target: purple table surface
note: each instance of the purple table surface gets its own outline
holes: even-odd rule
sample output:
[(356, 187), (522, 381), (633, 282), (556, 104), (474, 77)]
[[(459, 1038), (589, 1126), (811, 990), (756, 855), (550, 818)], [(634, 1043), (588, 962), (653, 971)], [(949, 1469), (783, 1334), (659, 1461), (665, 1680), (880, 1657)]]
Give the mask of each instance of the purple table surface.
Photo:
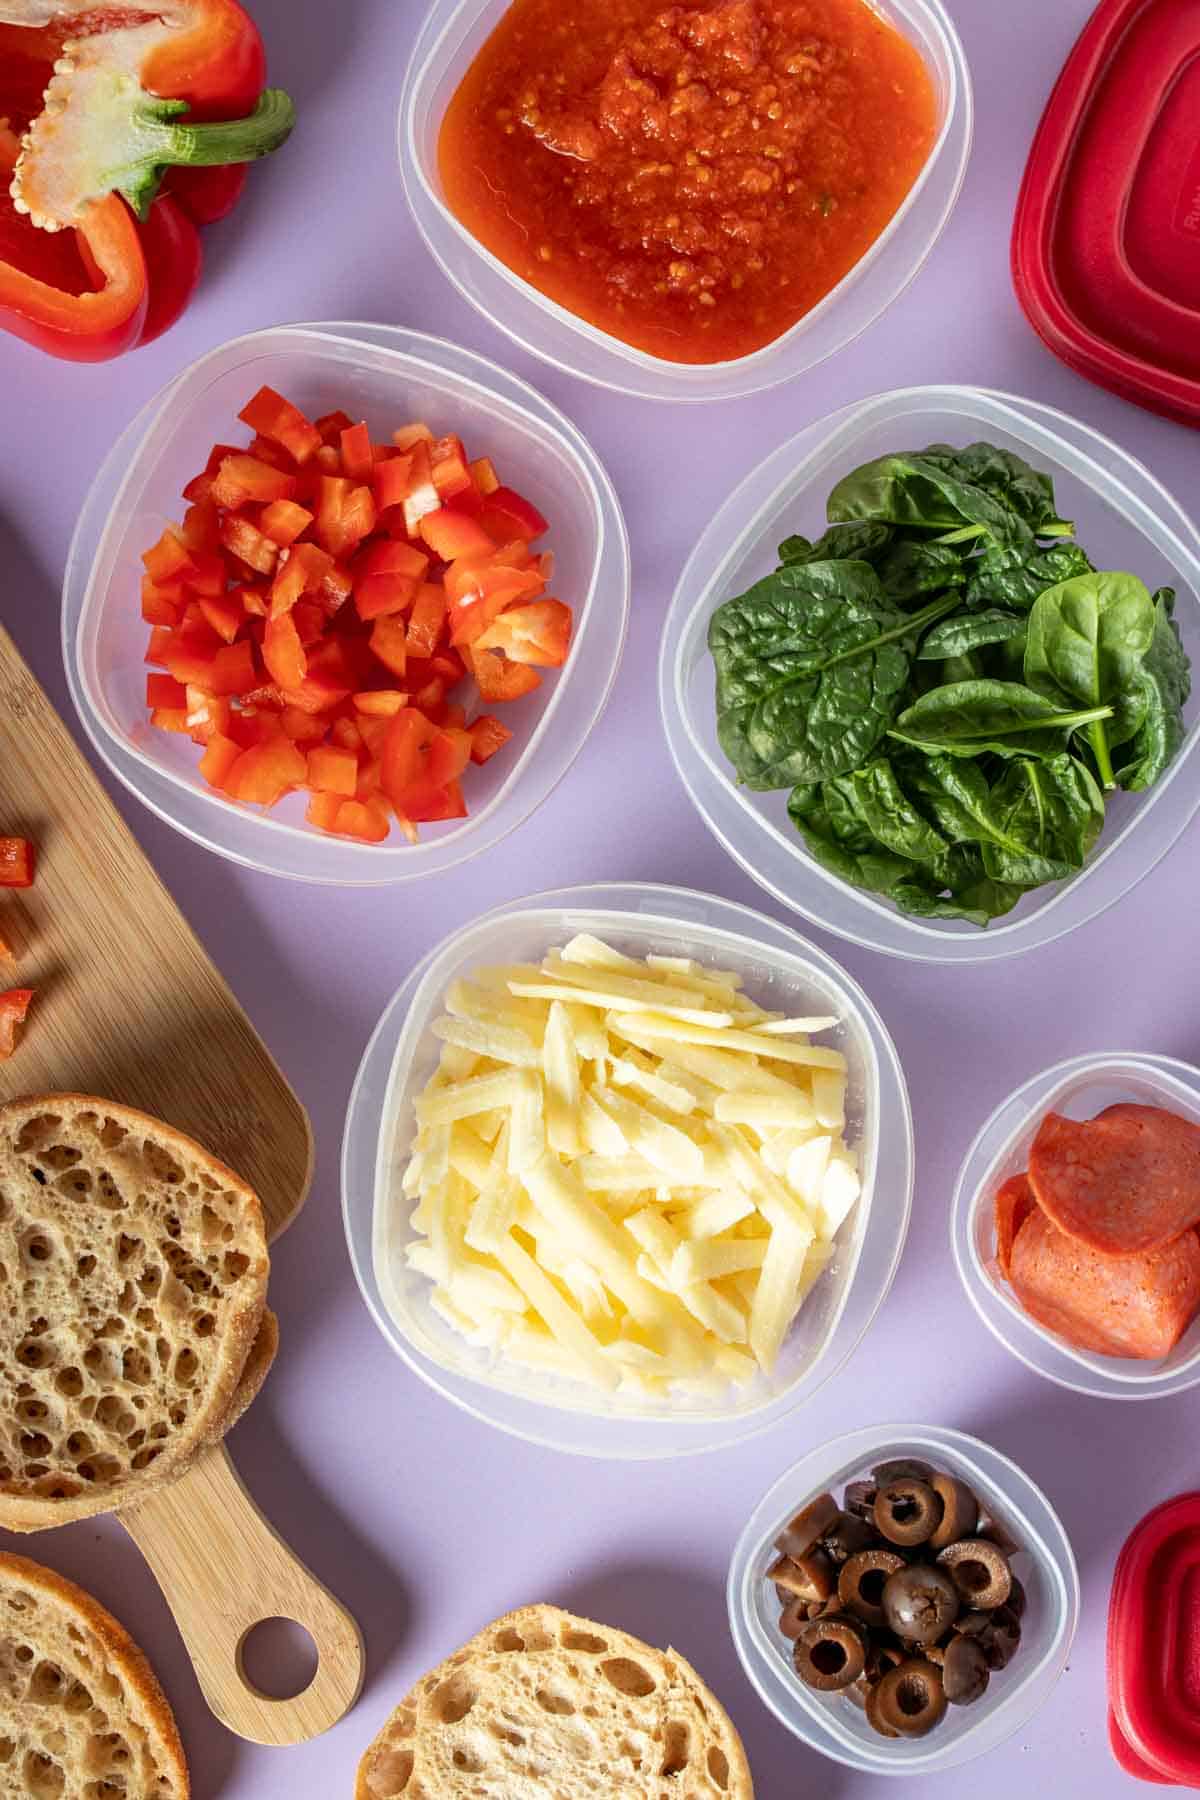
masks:
[[(408, 220), (394, 164), (395, 109), (420, 0), (257, 0), (274, 80), (292, 90), (302, 122), (290, 147), (253, 176), (241, 211), (208, 234), (206, 280), (185, 320), (155, 345), (108, 367), (69, 367), (0, 335), (0, 607), (20, 646), (73, 725), (58, 649), (59, 586), (73, 520), (101, 458), (135, 411), (187, 362), (233, 334), (295, 319), (374, 318), (449, 335), (530, 379), (587, 432), (617, 483), (633, 542), (632, 626), (614, 699), (564, 785), (504, 846), (437, 883), (344, 894), (245, 874), (188, 843), (115, 788), (117, 802), (313, 1115), (319, 1161), (309, 1206), (277, 1247), (272, 1288), (284, 1349), (264, 1394), (231, 1440), (240, 1472), (275, 1526), (359, 1617), (369, 1650), (366, 1689), (350, 1716), (317, 1742), (264, 1750), (232, 1738), (207, 1713), (178, 1635), (148, 1571), (118, 1526), (102, 1519), (19, 1544), (85, 1584), (116, 1611), (151, 1657), (178, 1714), (200, 1800), (350, 1795), (358, 1756), (414, 1679), (496, 1614), (543, 1597), (678, 1648), (709, 1678), (745, 1736), (761, 1800), (812, 1790), (852, 1800), (880, 1785), (804, 1749), (767, 1714), (743, 1676), (727, 1634), (723, 1589), (730, 1552), (749, 1510), (799, 1453), (844, 1430), (879, 1421), (930, 1421), (979, 1434), (1021, 1464), (1061, 1509), (1081, 1567), (1084, 1611), (1068, 1673), (1028, 1727), (968, 1770), (914, 1783), (929, 1800), (1004, 1800), (1025, 1780), (1061, 1797), (1132, 1794), (1106, 1743), (1104, 1630), (1113, 1559), (1128, 1530), (1155, 1502), (1200, 1480), (1194, 1396), (1135, 1406), (1077, 1399), (1029, 1373), (985, 1332), (958, 1285), (949, 1251), (946, 1214), (960, 1158), (985, 1115), (1030, 1072), (1073, 1053), (1121, 1046), (1200, 1060), (1193, 988), (1180, 980), (1200, 878), (1200, 834), (1195, 833), (1113, 911), (1045, 951), (971, 971), (907, 963), (827, 941), (875, 1000), (898, 1043), (915, 1107), (919, 1166), (912, 1228), (896, 1284), (864, 1346), (806, 1410), (745, 1447), (664, 1465), (608, 1465), (530, 1448), (469, 1419), (424, 1387), (386, 1348), (360, 1301), (343, 1244), (336, 1165), (346, 1098), (367, 1037), (389, 997), (432, 944), (492, 905), (546, 887), (618, 878), (680, 883), (772, 910), (707, 833), (678, 784), (663, 743), (655, 696), (657, 642), (675, 576), (701, 527), (744, 471), (810, 419), (888, 386), (954, 381), (998, 387), (1053, 403), (1116, 438), (1184, 497), (1197, 478), (1197, 437), (1084, 383), (1041, 348), (1018, 309), (1008, 280), (1008, 231), (1022, 166), (1043, 101), (1089, 9), (1088, 0), (951, 0), (975, 75), (980, 126), (967, 183), (950, 226), (917, 282), (861, 341), (790, 388), (697, 411), (630, 401), (561, 375), (518, 351), (451, 291)], [(704, 451), (681, 461), (702, 430)]]

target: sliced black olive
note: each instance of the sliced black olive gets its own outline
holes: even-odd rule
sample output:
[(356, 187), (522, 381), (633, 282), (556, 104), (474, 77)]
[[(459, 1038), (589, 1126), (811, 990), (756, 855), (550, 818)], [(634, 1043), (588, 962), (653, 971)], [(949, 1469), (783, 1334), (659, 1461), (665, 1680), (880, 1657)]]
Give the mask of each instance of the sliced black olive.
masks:
[(882, 1597), (885, 1583), (889, 1576), (905, 1566), (902, 1558), (889, 1548), (879, 1547), (858, 1552), (847, 1560), (838, 1576), (838, 1594), (846, 1609), (870, 1625), (883, 1625)]
[(795, 1558), (780, 1556), (768, 1571), (768, 1577), (778, 1589), (808, 1601), (825, 1601), (834, 1591), (836, 1579), (832, 1563), (823, 1552), (816, 1550)]
[(1021, 1635), (1020, 1621), (1009, 1605), (998, 1608), (992, 1615), (989, 1629), (976, 1640), (982, 1648), (989, 1669), (998, 1671), (1006, 1667), (1019, 1647)]
[(835, 1566), (840, 1568), (852, 1555), (871, 1546), (876, 1540), (876, 1534), (867, 1520), (849, 1512), (842, 1512), (832, 1528), (820, 1539), (820, 1548)]
[(959, 1594), (954, 1582), (944, 1570), (928, 1564), (920, 1564), (899, 1569), (888, 1577), (882, 1593), (882, 1609), (887, 1626), (904, 1642), (923, 1646), (935, 1643), (952, 1625), (960, 1610)]
[(957, 1633), (969, 1637), (980, 1637), (992, 1627), (992, 1613), (973, 1610), (960, 1613), (953, 1630)]
[(1018, 1619), (1023, 1618), (1026, 1609), (1027, 1599), (1026, 1592), (1019, 1578), (1013, 1575), (1011, 1590), (1006, 1604), (1011, 1609)]
[(1007, 1558), (997, 1545), (984, 1538), (962, 1539), (940, 1551), (937, 1561), (949, 1573), (957, 1588), (964, 1605), (975, 1610), (988, 1611), (1003, 1605), (1008, 1599), (1012, 1585), (1012, 1574)]
[(858, 1622), (843, 1615), (832, 1615), (810, 1622), (796, 1640), (792, 1657), (796, 1672), (807, 1685), (819, 1691), (836, 1691), (849, 1686), (863, 1674), (866, 1661), (866, 1636)]
[(776, 1547), (786, 1557), (796, 1560), (809, 1552), (825, 1532), (829, 1530), (838, 1517), (840, 1510), (831, 1494), (824, 1492), (795, 1514), (776, 1540)]
[(872, 1516), (878, 1485), (872, 1481), (860, 1480), (847, 1485), (844, 1495), (844, 1506), (847, 1513), (867, 1519)]
[(916, 1477), (902, 1477), (881, 1486), (877, 1495), (873, 1516), (876, 1528), (889, 1543), (909, 1547), (927, 1542), (941, 1520), (942, 1503), (930, 1487)]
[(869, 1633), (869, 1644), (866, 1671), (868, 1679), (876, 1681), (884, 1674), (908, 1659), (908, 1652), (892, 1633), (882, 1628), (872, 1628)]
[(880, 1685), (877, 1681), (869, 1689), (866, 1696), (865, 1709), (868, 1722), (878, 1734), (890, 1739), (896, 1739), (901, 1735), (880, 1714)]
[(917, 1737), (925, 1735), (939, 1723), (946, 1711), (946, 1700), (940, 1671), (927, 1661), (914, 1659), (905, 1662), (882, 1677), (876, 1687), (878, 1717), (900, 1736)]
[(786, 1639), (793, 1641), (798, 1638), (808, 1622), (808, 1603), (794, 1596), (790, 1596), (780, 1615), (779, 1630)]
[(942, 1513), (940, 1521), (928, 1541), (931, 1549), (940, 1550), (961, 1539), (970, 1536), (977, 1530), (979, 1519), (979, 1507), (976, 1498), (969, 1488), (955, 1477), (944, 1474), (934, 1474), (928, 1484), (942, 1502)]
[(916, 1459), (902, 1458), (882, 1463), (872, 1470), (872, 1478), (877, 1488), (887, 1485), (896, 1480), (911, 1479), (927, 1480), (933, 1471), (928, 1464)]
[(947, 1702), (958, 1705), (969, 1705), (978, 1700), (987, 1688), (990, 1678), (987, 1658), (979, 1640), (968, 1636), (956, 1636), (945, 1650), (942, 1668), (943, 1686)]

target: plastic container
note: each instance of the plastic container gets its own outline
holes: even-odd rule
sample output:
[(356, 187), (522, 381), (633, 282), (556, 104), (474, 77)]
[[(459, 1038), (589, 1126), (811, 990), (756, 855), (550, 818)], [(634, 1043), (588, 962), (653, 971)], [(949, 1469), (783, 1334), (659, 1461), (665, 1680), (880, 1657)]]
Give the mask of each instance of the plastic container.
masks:
[(1101, 0), (1068, 58), (1040, 123), (1021, 189), (1012, 238), (1012, 268), (1018, 298), (1035, 329), (1050, 349), (1083, 375), (1132, 401), (1193, 425), (1200, 425), (1200, 291), (1196, 273), (1200, 247), (1200, 145), (1195, 128), (1200, 109), (1200, 13), (1176, 0)]
[[(500, 908), (443, 942), (416, 969), (387, 1008), (370, 1042), (351, 1095), (342, 1158), (344, 1220), (352, 1263), (369, 1310), (389, 1344), (423, 1380), (467, 1412), (519, 1437), (567, 1451), (616, 1458), (668, 1457), (713, 1448), (764, 1431), (811, 1397), (841, 1366), (867, 1330), (890, 1287), (905, 1239), (911, 1201), (913, 1145), (907, 1090), (894, 1046), (868, 998), (834, 961), (791, 931), (738, 904), (667, 886), (610, 884), (544, 893)], [(863, 1194), (845, 1226), (833, 1259), (793, 1325), (772, 1378), (721, 1401), (681, 1400), (657, 1405), (613, 1398), (576, 1383), (508, 1366), (456, 1336), (429, 1305), (430, 1283), (404, 1263), (411, 1207), (398, 1190), (412, 1135), (411, 1101), (435, 1068), (440, 1046), (429, 1031), (449, 982), (483, 962), (535, 960), (579, 931), (592, 931), (628, 954), (682, 954), (739, 971), (752, 998), (782, 1010), (836, 1012), (844, 1023), (821, 1040), (843, 1049), (848, 1059), (847, 1136), (860, 1152)]]
[(1077, 1393), (1116, 1399), (1149, 1399), (1177, 1393), (1200, 1383), (1200, 1318), (1194, 1321), (1170, 1355), (1158, 1362), (1107, 1357), (1074, 1348), (1028, 1316), (994, 1267), (993, 1197), (1004, 1179), (1027, 1168), (1029, 1147), (1044, 1116), (1052, 1109), (1074, 1119), (1091, 1118), (1111, 1104), (1130, 1102), (1161, 1106), (1200, 1123), (1200, 1070), (1166, 1057), (1107, 1051), (1062, 1062), (1030, 1079), (996, 1109), (972, 1144), (959, 1175), (951, 1215), (952, 1246), (959, 1273), (972, 1304), (990, 1330), (1030, 1369)]
[[(771, 1489), (749, 1520), (734, 1552), (726, 1591), (731, 1629), (744, 1670), (764, 1703), (794, 1735), (819, 1752), (866, 1774), (907, 1777), (940, 1773), (991, 1750), (1023, 1726), (1046, 1700), (1067, 1663), (1079, 1612), (1079, 1579), (1069, 1539), (1049, 1500), (1015, 1464), (983, 1442), (955, 1431), (926, 1426), (890, 1424), (862, 1429), (818, 1447), (796, 1464)], [(874, 1464), (910, 1454), (961, 1478), (1020, 1547), (1011, 1561), (1028, 1594), (1020, 1647), (1006, 1669), (993, 1675), (987, 1691), (973, 1706), (950, 1706), (942, 1722), (923, 1739), (885, 1741), (868, 1723), (862, 1710), (844, 1695), (817, 1693), (802, 1684), (793, 1670), (790, 1645), (777, 1630), (778, 1602), (765, 1573), (777, 1554), (773, 1542), (791, 1515), (825, 1489), (839, 1497), (847, 1482), (867, 1475)]]
[(1191, 656), (1200, 661), (1200, 535), (1178, 504), (1143, 466), (1101, 435), (1046, 406), (1000, 393), (963, 387), (925, 387), (880, 394), (816, 422), (773, 453), (735, 489), (699, 540), (679, 580), (665, 628), (660, 657), (660, 700), (668, 742), (682, 780), (707, 825), (741, 866), (779, 901), (824, 928), (874, 949), (919, 960), (974, 963), (1041, 947), (1095, 916), (1124, 895), (1170, 849), (1200, 805), (1198, 702), (1191, 700), (1186, 742), (1165, 777), (1145, 795), (1112, 795), (1103, 835), (1086, 868), (1072, 880), (1040, 888), (985, 930), (960, 921), (910, 919), (883, 899), (850, 887), (814, 863), (787, 817), (787, 791), (759, 794), (740, 788), (717, 742), (713, 666), (705, 644), (709, 618), (718, 605), (775, 569), (778, 542), (793, 531), (815, 536), (823, 527), (827, 496), (838, 480), (865, 460), (938, 440), (960, 445), (981, 438), (1017, 452), (1053, 476), (1062, 516), (1077, 521), (1079, 539), (1100, 567), (1133, 570), (1152, 587), (1168, 582), (1178, 590), (1177, 617)]
[(1200, 1608), (1197, 1604), (1196, 1569), (1200, 1554), (1200, 1493), (1177, 1496), (1154, 1509), (1135, 1527), (1118, 1558), (1111, 1591), (1107, 1638), (1110, 1743), (1117, 1761), (1126, 1772), (1154, 1784), (1200, 1788), (1200, 1707), (1194, 1680), (1187, 1677), (1200, 1663)]
[[(91, 743), (116, 776), (159, 816), (194, 840), (244, 866), (314, 882), (377, 886), (441, 873), (494, 846), (541, 804), (572, 764), (607, 700), (618, 666), (628, 610), (629, 558), (624, 523), (611, 482), (580, 433), (532, 389), (483, 359), (432, 337), (386, 327), (332, 324), (272, 329), (237, 338), (200, 358), (150, 402), (115, 445), (93, 484), (73, 537), (64, 583), (64, 653), (72, 694)], [(514, 741), (486, 766), (471, 770), (468, 820), (422, 828), (420, 845), (410, 846), (397, 831), (379, 846), (334, 838), (304, 823), (305, 796), (294, 794), (269, 813), (241, 806), (212, 790), (198, 773), (199, 751), (188, 739), (151, 728), (144, 703), (146, 633), (139, 609), (140, 555), (181, 512), (180, 490), (218, 441), (228, 440), (239, 410), (263, 382), (276, 387), (313, 416), (338, 406), (359, 410), (379, 434), (426, 414), (493, 456), (511, 484), (528, 492), (552, 521), (546, 544), (555, 551), (557, 592), (575, 608), (575, 633), (567, 663), (513, 711)]]
[(510, 0), (434, 0), (413, 50), (400, 107), (398, 152), (407, 200), (428, 247), (450, 280), (491, 322), (530, 351), (563, 370), (610, 388), (651, 399), (704, 400), (742, 396), (793, 379), (852, 341), (892, 303), (918, 273), (943, 230), (961, 188), (972, 138), (973, 107), (970, 80), (963, 49), (942, 0), (872, 0), (875, 9), (920, 48), (939, 96), (939, 134), (925, 168), (887, 229), (841, 283), (789, 331), (754, 354), (707, 366), (679, 365), (624, 344), (538, 293), (481, 245), (443, 203), (436, 146), (443, 116), (468, 67), (508, 7)]

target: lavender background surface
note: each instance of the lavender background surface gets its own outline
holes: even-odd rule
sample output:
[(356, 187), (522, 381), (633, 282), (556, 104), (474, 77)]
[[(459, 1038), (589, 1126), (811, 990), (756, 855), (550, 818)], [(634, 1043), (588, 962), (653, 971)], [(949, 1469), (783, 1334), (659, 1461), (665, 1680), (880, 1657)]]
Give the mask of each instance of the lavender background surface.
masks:
[(370, 1669), (358, 1708), (322, 1740), (290, 1750), (261, 1750), (232, 1738), (207, 1714), (177, 1633), (148, 1571), (118, 1525), (99, 1520), (18, 1544), (94, 1589), (148, 1650), (179, 1715), (199, 1800), (350, 1795), (358, 1756), (412, 1680), (495, 1614), (537, 1598), (551, 1599), (682, 1650), (714, 1684), (746, 1738), (761, 1800), (809, 1792), (855, 1800), (881, 1784), (807, 1752), (767, 1715), (744, 1679), (727, 1636), (722, 1589), (732, 1543), (763, 1491), (806, 1449), (860, 1424), (909, 1418), (962, 1428), (995, 1443), (1050, 1493), (1072, 1535), (1085, 1589), (1081, 1629), (1067, 1676), (1022, 1733), (965, 1772), (906, 1784), (931, 1800), (1005, 1800), (1026, 1782), (1058, 1797), (1133, 1794), (1105, 1743), (1104, 1629), (1112, 1561), (1129, 1528), (1158, 1500), (1200, 1482), (1195, 1397), (1135, 1406), (1080, 1400), (1032, 1376), (984, 1331), (957, 1283), (948, 1249), (947, 1212), (956, 1169), (976, 1129), (1000, 1098), (1039, 1067), (1083, 1050), (1133, 1047), (1200, 1061), (1194, 976), (1200, 833), (1191, 834), (1121, 905), (1070, 938), (1021, 960), (959, 971), (890, 960), (830, 939), (826, 946), (864, 983), (896, 1038), (910, 1084), (917, 1124), (918, 1174), (913, 1226), (896, 1285), (864, 1346), (810, 1407), (750, 1446), (668, 1465), (602, 1465), (529, 1448), (471, 1421), (424, 1388), (388, 1351), (359, 1301), (342, 1239), (336, 1162), (348, 1090), (371, 1027), (413, 964), (443, 935), (492, 905), (540, 888), (616, 878), (682, 883), (773, 910), (708, 835), (678, 784), (661, 735), (654, 689), (658, 637), (674, 579), (701, 526), (744, 472), (805, 422), (880, 388), (946, 380), (1002, 387), (1061, 407), (1118, 439), (1186, 501), (1200, 474), (1197, 437), (1084, 383), (1042, 349), (1019, 312), (1007, 276), (1008, 231), (1023, 161), (1049, 87), (1089, 10), (1088, 0), (951, 0), (975, 76), (979, 136), (953, 222), (917, 282), (859, 344), (791, 386), (745, 402), (685, 410), (611, 397), (520, 354), (449, 289), (408, 222), (394, 160), (395, 111), (419, 0), (255, 0), (276, 81), (293, 91), (302, 123), (290, 147), (255, 175), (239, 213), (206, 235), (206, 280), (184, 321), (154, 346), (106, 367), (60, 365), (0, 335), (0, 612), (72, 726), (58, 649), (59, 586), (73, 520), (102, 455), (136, 411), (179, 367), (231, 335), (281, 321), (359, 317), (429, 329), (486, 353), (531, 380), (587, 432), (618, 486), (635, 552), (632, 627), (613, 701), (568, 779), (539, 813), (489, 857), (436, 882), (370, 892), (306, 888), (246, 874), (192, 846), (117, 790), (115, 799), (313, 1115), (319, 1159), (310, 1203), (276, 1251), (271, 1294), (282, 1324), (283, 1356), (232, 1445), (242, 1477), (282, 1534), (356, 1613), (366, 1634)]

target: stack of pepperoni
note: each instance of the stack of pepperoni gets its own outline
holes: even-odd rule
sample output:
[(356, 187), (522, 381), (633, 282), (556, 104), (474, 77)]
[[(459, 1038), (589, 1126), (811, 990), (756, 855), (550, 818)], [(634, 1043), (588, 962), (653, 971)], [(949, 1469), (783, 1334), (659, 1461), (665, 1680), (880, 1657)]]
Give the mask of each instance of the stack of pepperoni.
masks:
[(1079, 1349), (1115, 1357), (1157, 1360), (1170, 1353), (1200, 1309), (1200, 1126), (1165, 1109), (1125, 1103), (1111, 1106), (1089, 1121), (1075, 1121), (1052, 1112), (1043, 1120), (1031, 1147), (1028, 1172), (1008, 1179), (996, 1195), (997, 1263), (1027, 1315)]

